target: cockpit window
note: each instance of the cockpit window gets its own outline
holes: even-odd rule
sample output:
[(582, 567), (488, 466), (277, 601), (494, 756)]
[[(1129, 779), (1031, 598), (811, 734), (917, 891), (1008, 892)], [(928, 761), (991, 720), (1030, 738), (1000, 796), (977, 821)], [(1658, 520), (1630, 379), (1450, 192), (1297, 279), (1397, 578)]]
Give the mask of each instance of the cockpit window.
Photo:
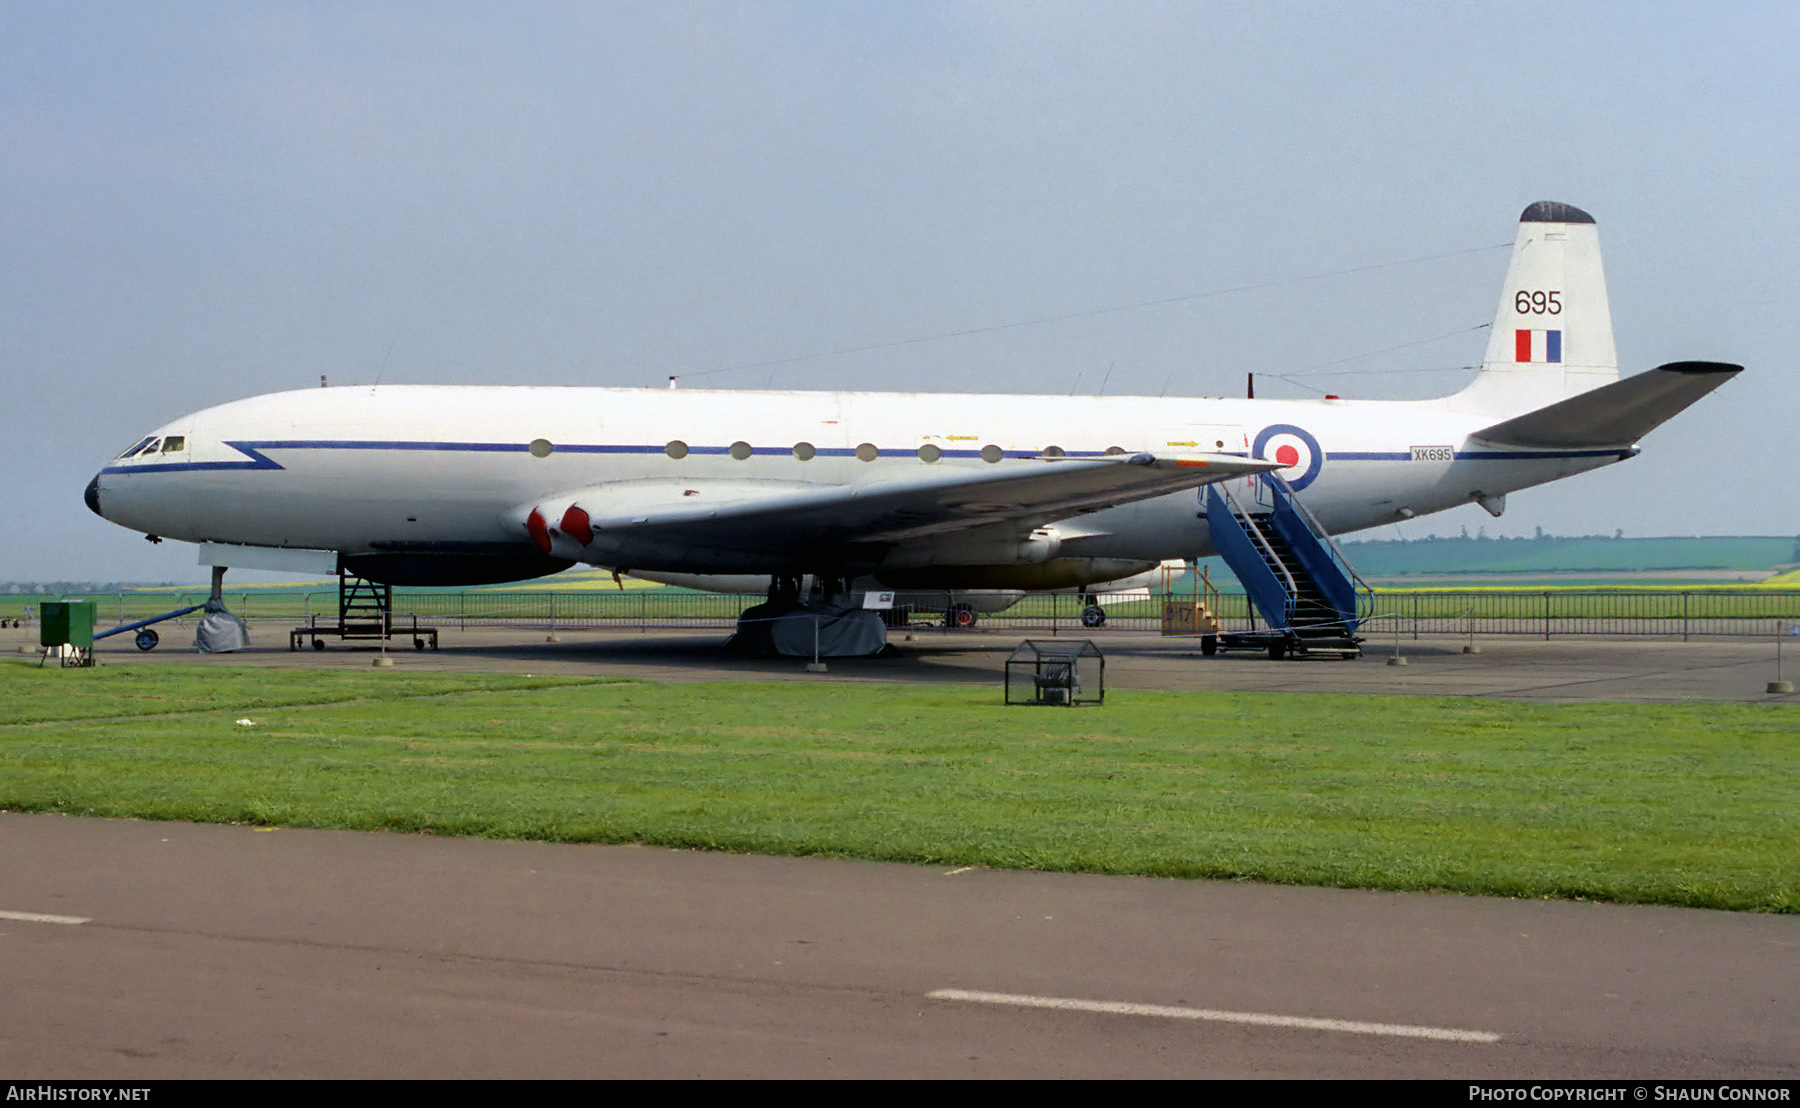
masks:
[(170, 436), (164, 439), (161, 452), (165, 454), (182, 451), (185, 447), (185, 436)]
[(139, 440), (118, 456), (120, 460), (134, 456), (142, 449), (153, 441), (154, 436), (147, 436)]

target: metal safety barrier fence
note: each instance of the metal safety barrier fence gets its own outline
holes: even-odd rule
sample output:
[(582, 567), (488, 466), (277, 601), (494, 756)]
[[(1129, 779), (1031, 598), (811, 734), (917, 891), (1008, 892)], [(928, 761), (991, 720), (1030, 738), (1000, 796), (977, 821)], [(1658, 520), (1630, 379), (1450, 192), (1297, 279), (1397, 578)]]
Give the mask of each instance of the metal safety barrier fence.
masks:
[[(1678, 637), (1776, 635), (1779, 624), (1800, 621), (1800, 590), (1698, 589), (1405, 590), (1376, 589), (1369, 614), (1381, 617), (1381, 635), (1452, 634), (1554, 636), (1587, 635)], [(414, 617), (442, 628), (522, 627), (536, 629), (731, 629), (741, 611), (762, 602), (763, 596), (630, 588), (622, 591), (394, 591), (395, 617)], [(905, 606), (907, 627), (951, 631), (953, 603), (976, 612), (976, 629), (1091, 634), (1081, 599), (1071, 594), (1027, 595), (971, 592)], [(334, 617), (337, 593), (247, 589), (226, 591), (227, 608), (248, 620), (306, 622), (311, 616)], [(205, 601), (205, 591), (95, 594), (100, 619), (122, 623)], [(1190, 602), (1195, 597), (1180, 590), (1105, 603), (1105, 630), (1156, 633), (1162, 631), (1166, 601)], [(1243, 594), (1222, 592), (1210, 606), (1223, 631), (1248, 630), (1251, 617)], [(61, 598), (11, 596), (3, 614), (34, 618), (37, 600)]]

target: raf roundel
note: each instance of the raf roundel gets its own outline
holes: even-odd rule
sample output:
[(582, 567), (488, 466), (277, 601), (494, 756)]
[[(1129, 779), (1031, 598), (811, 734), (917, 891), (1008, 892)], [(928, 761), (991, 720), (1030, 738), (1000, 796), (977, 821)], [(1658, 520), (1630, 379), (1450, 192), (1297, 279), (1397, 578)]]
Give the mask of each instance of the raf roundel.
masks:
[(1324, 453), (1315, 438), (1301, 427), (1285, 424), (1277, 424), (1266, 427), (1256, 435), (1252, 447), (1252, 456), (1279, 462), (1283, 467), (1277, 471), (1295, 491), (1306, 489), (1318, 476), (1324, 460)]

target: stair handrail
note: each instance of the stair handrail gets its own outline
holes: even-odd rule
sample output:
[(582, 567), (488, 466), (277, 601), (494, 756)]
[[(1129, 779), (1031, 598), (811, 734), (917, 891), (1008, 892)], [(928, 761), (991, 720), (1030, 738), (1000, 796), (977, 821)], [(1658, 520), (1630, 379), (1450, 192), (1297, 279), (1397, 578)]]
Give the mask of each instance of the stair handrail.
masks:
[(1300, 588), (1285, 563), (1274, 550), (1261, 530), (1254, 522), (1250, 514), (1240, 505), (1230, 489), (1228, 482), (1222, 482), (1214, 486), (1221, 494), (1227, 507), (1266, 554), (1266, 559), (1286, 580), (1284, 611), (1285, 621), (1291, 627), (1296, 610)]
[(1367, 605), (1370, 616), (1366, 618), (1372, 617), (1374, 608), (1373, 589), (1358, 574), (1331, 534), (1304, 503), (1288, 482), (1277, 473), (1269, 472), (1260, 475), (1262, 479), (1278, 483), (1297, 515), (1326, 547), (1339, 566), (1352, 581), (1353, 588)]

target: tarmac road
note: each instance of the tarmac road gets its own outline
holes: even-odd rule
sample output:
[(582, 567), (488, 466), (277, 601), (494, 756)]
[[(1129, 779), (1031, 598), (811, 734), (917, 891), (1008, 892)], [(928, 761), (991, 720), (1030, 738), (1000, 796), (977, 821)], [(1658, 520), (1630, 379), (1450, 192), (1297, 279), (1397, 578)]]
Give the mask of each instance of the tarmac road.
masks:
[[(1800, 1077), (1800, 918), (1693, 910), (735, 856), (677, 851), (0, 814), (0, 910), (89, 920), (76, 924), (0, 917), (0, 1071), (14, 1077), (1590, 1077)], [(1211, 1010), (1215, 1018), (1050, 1009), (931, 996), (944, 989)], [(1400, 1025), (1383, 1030), (1238, 1023), (1246, 1015)]]
[[(1397, 695), (1481, 696), (1542, 702), (1719, 700), (1800, 704), (1800, 696), (1766, 692), (1778, 669), (1774, 641), (1736, 637), (1650, 638), (1483, 636), (1474, 640), (1481, 653), (1466, 654), (1464, 636), (1428, 636), (1420, 640), (1373, 637), (1363, 658), (1271, 662), (1262, 654), (1240, 653), (1202, 658), (1193, 639), (1106, 631), (1090, 634), (1106, 654), (1108, 689), (1209, 689), (1292, 693), (1333, 692)], [(657, 681), (757, 680), (991, 683), (999, 691), (1005, 657), (1028, 634), (1002, 630), (896, 632), (890, 637), (899, 657), (829, 659), (827, 674), (808, 674), (802, 658), (744, 659), (723, 649), (728, 631), (559, 629), (551, 643), (546, 630), (517, 628), (444, 630), (439, 651), (416, 651), (400, 636), (386, 652), (397, 669), (419, 672), (613, 673)], [(186, 642), (192, 628), (170, 628), (157, 651), (139, 652), (124, 635), (102, 641), (95, 652), (102, 665), (182, 664), (291, 667), (368, 667), (378, 652), (366, 646), (290, 651), (287, 646), (288, 620), (252, 623), (250, 649), (229, 655), (198, 655)], [(0, 630), (0, 653), (35, 649), (36, 631), (29, 628)], [(1800, 669), (1800, 639), (1787, 646), (1783, 676), (1792, 680)], [(1387, 665), (1397, 649), (1407, 665)]]

